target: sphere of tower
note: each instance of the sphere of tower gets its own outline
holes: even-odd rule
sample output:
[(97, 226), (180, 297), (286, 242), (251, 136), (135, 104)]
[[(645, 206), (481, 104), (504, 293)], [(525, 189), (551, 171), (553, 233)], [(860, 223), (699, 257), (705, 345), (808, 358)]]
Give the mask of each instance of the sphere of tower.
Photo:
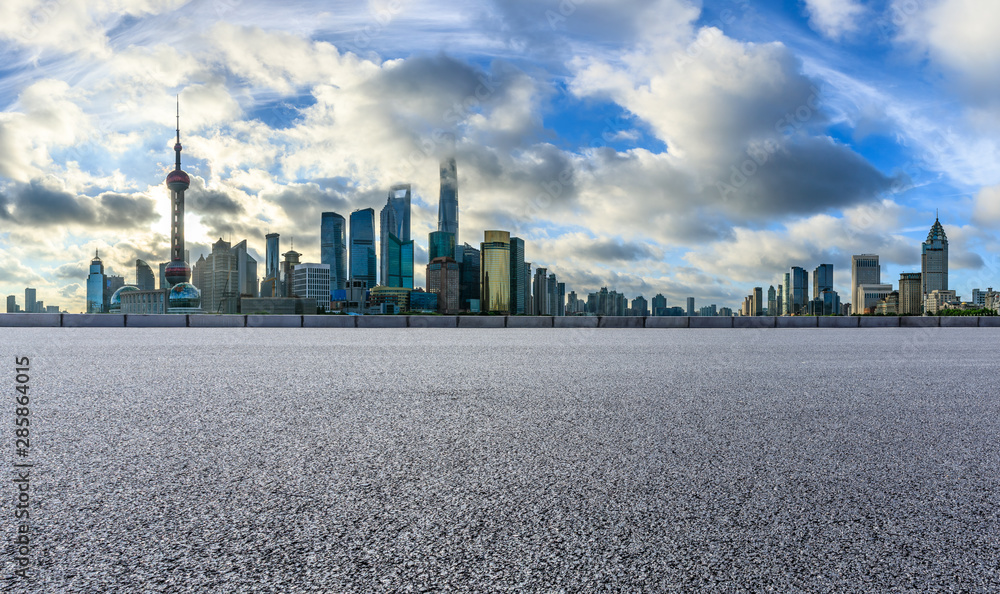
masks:
[(191, 277), (191, 270), (188, 264), (181, 260), (177, 260), (169, 262), (164, 270), (164, 277), (171, 287), (175, 286), (179, 283), (184, 283), (189, 281)]
[(182, 191), (187, 190), (190, 184), (190, 178), (187, 173), (181, 170), (175, 170), (170, 172), (166, 178), (166, 184), (171, 191)]
[(201, 308), (201, 297), (200, 290), (190, 283), (186, 282), (181, 282), (172, 286), (168, 298), (168, 308)]

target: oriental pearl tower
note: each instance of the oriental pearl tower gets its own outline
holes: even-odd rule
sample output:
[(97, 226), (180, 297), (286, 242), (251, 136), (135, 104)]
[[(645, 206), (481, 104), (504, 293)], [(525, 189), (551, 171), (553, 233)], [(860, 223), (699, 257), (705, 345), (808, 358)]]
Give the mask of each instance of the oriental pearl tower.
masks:
[(174, 146), (176, 158), (175, 169), (166, 176), (166, 184), (170, 191), (171, 199), (171, 260), (164, 269), (164, 277), (171, 287), (169, 298), (169, 308), (181, 313), (200, 308), (200, 291), (189, 282), (191, 275), (191, 268), (184, 259), (184, 194), (190, 184), (190, 176), (181, 169), (181, 155), (182, 147), (179, 134), (179, 100), (178, 98), (177, 113), (176, 142)]

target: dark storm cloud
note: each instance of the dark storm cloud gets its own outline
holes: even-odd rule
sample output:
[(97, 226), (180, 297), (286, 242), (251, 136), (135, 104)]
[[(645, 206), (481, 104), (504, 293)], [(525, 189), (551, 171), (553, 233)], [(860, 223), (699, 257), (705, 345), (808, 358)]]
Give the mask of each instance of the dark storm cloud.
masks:
[(660, 251), (647, 244), (631, 242), (617, 242), (610, 240), (597, 240), (577, 249), (579, 254), (584, 259), (606, 262), (623, 261), (635, 261), (653, 259), (658, 259), (661, 255)]
[(105, 193), (98, 196), (100, 224), (105, 227), (126, 229), (137, 228), (143, 228), (160, 218), (155, 212), (155, 200), (143, 195), (129, 195), (114, 193)]
[(786, 144), (765, 159), (760, 156), (756, 159), (749, 157), (732, 165), (727, 174), (719, 179), (714, 190), (727, 209), (735, 215), (757, 219), (771, 218), (776, 216), (809, 215), (872, 201), (891, 189), (898, 180), (882, 174), (869, 162), (846, 146), (838, 144), (827, 137), (800, 138)]

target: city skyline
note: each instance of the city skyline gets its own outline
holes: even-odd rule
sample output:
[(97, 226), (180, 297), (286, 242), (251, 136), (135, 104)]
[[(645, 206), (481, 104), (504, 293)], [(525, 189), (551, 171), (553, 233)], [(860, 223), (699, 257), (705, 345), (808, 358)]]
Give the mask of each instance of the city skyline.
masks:
[[(921, 269), (919, 247), (938, 208), (949, 239), (949, 287), (964, 297), (993, 284), (1000, 271), (995, 230), (1000, 219), (1000, 155), (997, 143), (995, 42), (974, 27), (999, 9), (946, 0), (922, 2), (910, 13), (902, 3), (804, 2), (780, 9), (727, 0), (700, 5), (673, 0), (605, 5), (569, 2), (521, 6), (511, 2), (485, 2), (447, 12), (436, 2), (372, 4), (372, 12), (341, 6), (324, 14), (308, 2), (275, 14), (254, 1), (192, 8), (199, 20), (175, 7), (134, 9), (127, 19), (68, 1), (57, 6), (11, 7), (0, 33), (9, 68), (0, 87), (0, 251), (0, 291), (14, 296), (33, 286), (40, 300), (75, 312), (85, 305), (87, 268), (97, 249), (108, 271), (135, 283), (135, 259), (157, 264), (169, 259), (169, 197), (162, 181), (171, 168), (164, 130), (172, 128), (174, 94), (184, 105), (188, 264), (209, 253), (216, 240), (246, 241), (249, 254), (263, 264), (264, 233), (275, 232), (294, 242), (304, 262), (320, 262), (320, 213), (382, 208), (387, 188), (402, 182), (413, 187), (414, 286), (424, 286), (429, 233), (439, 229), (441, 162), (452, 151), (457, 159), (462, 244), (480, 245), (485, 229), (505, 230), (525, 241), (528, 262), (557, 272), (562, 283), (582, 296), (605, 285), (647, 300), (662, 292), (673, 306), (688, 298), (735, 308), (752, 287), (778, 283), (790, 266), (834, 265), (834, 289), (849, 303), (852, 254), (879, 254), (884, 281)], [(716, 84), (675, 84), (714, 71)], [(952, 44), (939, 33), (959, 31)]]

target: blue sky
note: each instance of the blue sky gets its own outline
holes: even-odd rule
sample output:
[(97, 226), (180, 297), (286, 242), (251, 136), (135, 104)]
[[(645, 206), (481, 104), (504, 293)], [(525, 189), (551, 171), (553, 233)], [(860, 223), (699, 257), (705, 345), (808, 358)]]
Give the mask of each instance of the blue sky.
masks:
[(266, 232), (278, 232), (310, 261), (319, 260), (319, 213), (383, 206), (390, 184), (410, 181), (417, 195), (411, 233), (421, 245), (436, 223), (437, 160), (454, 148), (459, 168), (460, 240), (478, 246), (484, 229), (505, 228), (526, 239), (526, 259), (553, 271), (579, 294), (609, 286), (631, 296), (664, 293), (672, 305), (694, 295), (700, 304), (736, 307), (754, 286), (776, 285), (789, 266), (836, 265), (836, 287), (848, 301), (850, 255), (876, 252), (883, 260), (883, 282), (895, 283), (900, 272), (919, 270), (920, 246), (938, 211), (951, 241), (951, 286), (968, 299), (972, 289), (1000, 285), (997, 228), (1000, 223), (1000, 70), (1000, 6), (973, 0), (791, 0), (768, 3), (744, 0), (484, 0), (459, 4), (422, 0), (263, 3), (249, 0), (140, 0), (35, 2), (7, 0), (0, 9), (0, 283), (0, 293), (20, 295), (31, 285), (45, 303), (82, 311), (87, 263), (97, 248), (109, 269), (132, 279), (135, 259), (167, 260), (167, 193), (162, 180), (172, 165), (174, 95), (180, 94), (184, 168), (195, 178), (188, 196), (187, 242), (194, 260), (219, 238), (245, 240), (261, 256)]

